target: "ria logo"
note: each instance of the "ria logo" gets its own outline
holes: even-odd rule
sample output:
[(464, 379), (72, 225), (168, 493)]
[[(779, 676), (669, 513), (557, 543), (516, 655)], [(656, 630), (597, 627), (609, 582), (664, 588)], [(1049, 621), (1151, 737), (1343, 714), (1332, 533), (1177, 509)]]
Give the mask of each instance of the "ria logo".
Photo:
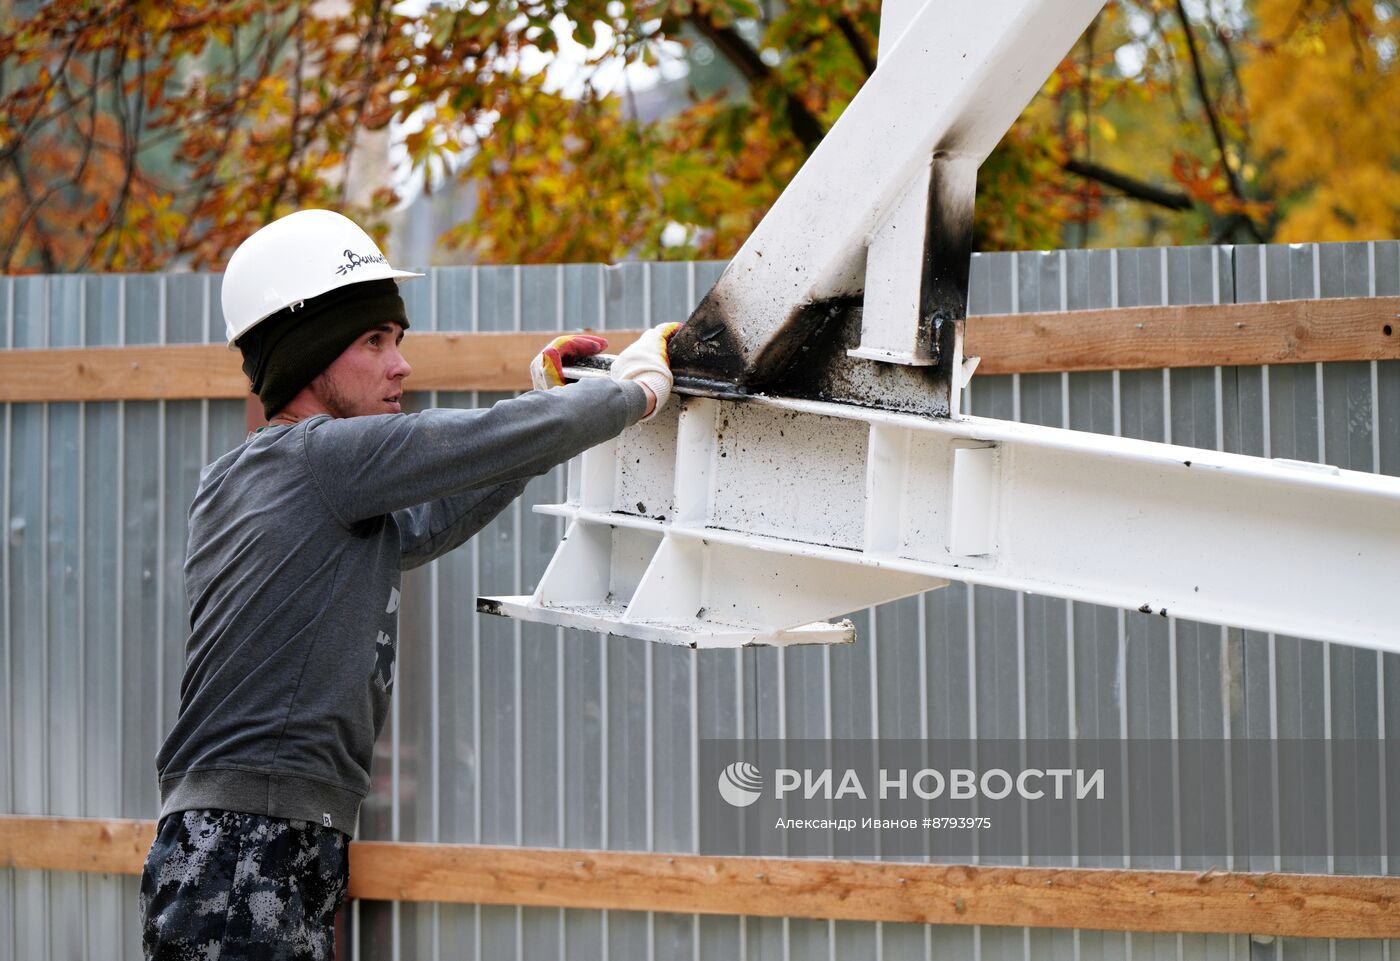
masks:
[(762, 774), (754, 765), (741, 761), (730, 764), (722, 771), (718, 781), (719, 792), (725, 801), (734, 807), (747, 807), (759, 799), (763, 784)]

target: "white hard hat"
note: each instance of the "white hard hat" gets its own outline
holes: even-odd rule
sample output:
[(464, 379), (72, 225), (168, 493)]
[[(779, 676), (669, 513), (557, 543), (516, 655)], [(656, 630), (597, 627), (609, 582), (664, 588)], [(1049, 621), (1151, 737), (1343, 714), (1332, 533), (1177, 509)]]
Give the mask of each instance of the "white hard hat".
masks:
[(369, 235), (351, 220), (333, 211), (318, 209), (297, 211), (262, 227), (240, 244), (231, 257), (223, 277), (221, 299), (229, 347), (261, 321), (283, 309), (338, 288), (366, 281), (393, 279), (400, 283), (423, 274), (393, 269)]

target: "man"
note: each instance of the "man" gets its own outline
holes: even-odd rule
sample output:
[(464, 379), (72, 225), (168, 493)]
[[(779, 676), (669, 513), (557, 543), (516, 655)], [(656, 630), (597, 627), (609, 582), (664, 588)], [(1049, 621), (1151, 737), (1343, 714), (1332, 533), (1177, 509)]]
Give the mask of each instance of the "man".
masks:
[[(332, 958), (334, 915), (348, 883), (347, 842), (368, 788), (372, 746), (385, 718), (393, 685), (400, 574), (463, 544), (521, 492), (528, 480), (663, 407), (672, 388), (665, 343), (679, 324), (656, 327), (615, 359), (611, 378), (533, 391), (486, 409), (401, 413), (403, 385), (411, 370), (398, 349), (408, 322), (396, 284), (419, 275), (392, 269), (368, 235), (339, 214), (311, 209), (282, 218), (250, 236), (229, 260), (222, 297), (230, 347), (236, 346), (270, 423), (204, 469), (191, 510), (185, 576), (191, 623), (179, 715), (157, 758), (162, 817), (142, 878), (143, 937), (147, 958)], [(540, 388), (562, 385), (562, 364), (605, 347), (600, 338), (558, 337), (531, 365), (533, 382)]]

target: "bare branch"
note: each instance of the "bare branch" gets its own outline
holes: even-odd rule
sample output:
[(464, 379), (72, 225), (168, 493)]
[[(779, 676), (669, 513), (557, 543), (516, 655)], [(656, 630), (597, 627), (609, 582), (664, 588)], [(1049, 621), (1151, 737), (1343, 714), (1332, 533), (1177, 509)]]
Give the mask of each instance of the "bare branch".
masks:
[[(115, 51), (112, 78), (114, 93), (114, 103), (119, 120), (118, 127), (121, 139), (120, 151), (125, 161), (125, 171), (121, 187), (104, 223), (95, 231), (85, 252), (74, 265), (74, 269), (81, 269), (89, 263), (102, 240), (119, 222), (125, 210), (134, 173), (135, 155), (131, 148), (131, 139), (128, 128), (127, 98), (123, 84), (124, 68), (127, 48), (125, 38)], [(137, 110), (145, 99), (141, 88), (144, 84), (144, 58), (138, 58)], [(108, 260), (109, 270), (117, 247), (114, 241)]]
[(1193, 208), (1194, 204), (1190, 197), (1182, 192), (1164, 189), (1133, 178), (1090, 161), (1070, 158), (1061, 166), (1065, 171), (1112, 188), (1131, 198), (1173, 210), (1188, 210)]
[[(46, 113), (38, 109), (14, 135), (14, 139), (11, 145), (0, 151), (0, 160), (8, 159), (20, 150), (23, 144), (43, 127), (56, 118), (62, 116), (75, 105), (65, 104), (60, 108)], [(76, 49), (78, 40), (76, 36), (65, 49), (60, 62), (55, 70), (51, 71), (47, 86), (36, 97), (37, 103), (43, 103), (59, 81), (66, 73), (68, 65)]]
[[(1092, 91), (1094, 46), (1099, 18), (1095, 17), (1085, 34), (1085, 65), (1081, 90), (1081, 96), (1085, 120), (1084, 131), (1084, 148), (1086, 165), (1092, 155), (1092, 112), (1093, 108)], [(1081, 197), (1081, 239), (1083, 244), (1087, 246), (1091, 201), (1088, 179), (1086, 181)]]
[[(1245, 201), (1243, 189), (1230, 162), (1224, 135), (1211, 98), (1193, 32), (1182, 0), (1175, 0), (1175, 7), (1184, 31), (1198, 94), (1220, 155), (1221, 165), (1226, 174), (1231, 193), (1238, 200)], [(1264, 236), (1251, 218), (1243, 217), (1243, 224), (1257, 242), (1264, 242)]]
[(1171, 42), (1167, 39), (1165, 26), (1163, 25), (1159, 11), (1154, 7), (1151, 11), (1151, 18), (1154, 30), (1162, 40), (1164, 55), (1170, 67), (1168, 74), (1169, 80), (1169, 90), (1179, 118), (1185, 123), (1188, 119), (1185, 103), (1181, 93), (1178, 78), (1181, 72)]
[(1354, 69), (1365, 71), (1365, 57), (1366, 43), (1358, 16), (1352, 11), (1347, 3), (1343, 0), (1339, 5), (1342, 9), (1342, 15), (1346, 19), (1350, 38), (1352, 43), (1354, 56)]
[[(113, 209), (113, 220), (117, 233), (109, 248), (105, 268), (108, 272), (113, 268), (120, 248), (120, 243), (127, 230), (127, 223), (124, 215), (131, 195), (131, 187), (136, 178), (139, 159), (139, 146), (144, 117), (145, 97), (144, 93), (146, 66), (144, 58), (137, 57), (136, 98), (135, 105), (128, 132), (126, 122), (122, 126), (122, 137), (125, 169), (123, 182)], [(123, 91), (119, 91), (118, 101), (124, 101)], [(127, 117), (123, 109), (123, 121)]]
[(303, 77), (305, 66), (305, 34), (304, 27), (305, 9), (303, 3), (299, 2), (292, 30), (296, 37), (293, 71), (292, 111), (289, 124), (287, 151), (281, 178), (264, 206), (264, 225), (274, 219), (276, 206), (286, 191), (301, 145), (299, 141), (302, 105)]
[[(190, 249), (189, 234), (195, 223), (195, 215), (203, 206), (213, 186), (218, 171), (217, 164), (213, 164), (206, 172), (193, 192), (195, 198), (188, 206), (189, 212), (174, 245), (176, 254), (183, 254)], [(235, 108), (232, 116), (222, 124), (222, 135), (218, 152), (219, 156), (226, 156), (248, 106), (248, 101), (245, 97)], [(238, 27), (234, 25), (230, 45), (232, 53), (232, 66), (231, 81), (235, 88), (242, 74), (243, 62), (238, 46)]]
[[(687, 18), (742, 74), (752, 88), (778, 82), (772, 70), (746, 40), (733, 27), (716, 25), (707, 15), (693, 11)], [(808, 153), (815, 149), (825, 133), (820, 122), (792, 92), (785, 92), (790, 127)]]
[(84, 98), (75, 98), (66, 71), (62, 81), (64, 91), (70, 103), (77, 103), (84, 99), (88, 101), (87, 131), (81, 138), (83, 145), (81, 157), (72, 174), (51, 184), (40, 197), (31, 200), (12, 233), (1, 262), (5, 271), (9, 269), (14, 255), (30, 224), (53, 196), (70, 187), (77, 187), (81, 191), (82, 181), (97, 141), (97, 98), (95, 91), (99, 85), (101, 52), (99, 48), (94, 54), (92, 89)]
[(838, 28), (856, 56), (867, 76), (872, 75), (876, 68), (876, 61), (864, 37), (860, 35), (856, 25), (846, 14), (836, 17), (836, 23)]
[[(40, 255), (42, 270), (47, 273), (54, 273), (57, 269), (56, 259), (50, 239), (40, 224), (36, 221), (34, 230)], [(17, 155), (11, 155), (7, 159), (15, 174), (18, 188), (28, 207), (35, 208), (42, 204), (43, 199), (36, 201), (21, 163)], [(15, 249), (13, 245), (6, 255), (5, 268), (9, 270), (9, 259)]]
[(1212, 35), (1221, 50), (1236, 98), (1242, 98), (1242, 86), (1239, 70), (1239, 65), (1227, 32), (1224, 28), (1214, 17), (1207, 6), (1205, 19)]

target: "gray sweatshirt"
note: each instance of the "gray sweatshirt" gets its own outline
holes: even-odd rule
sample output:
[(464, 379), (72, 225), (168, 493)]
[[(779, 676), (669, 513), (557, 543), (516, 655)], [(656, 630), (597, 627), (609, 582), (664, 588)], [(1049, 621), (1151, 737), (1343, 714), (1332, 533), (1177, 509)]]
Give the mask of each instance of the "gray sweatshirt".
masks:
[(191, 509), (185, 576), (191, 623), (178, 719), (156, 758), (163, 815), (189, 809), (219, 809), (311, 821), (354, 834), (361, 801), (367, 792), (373, 745), (387, 713), (393, 683), (401, 571), (422, 565), (466, 541), (520, 493), (528, 479), (617, 434), (644, 414), (647, 396), (638, 385), (595, 379), (557, 389), (531, 392), (483, 410), (441, 410), (337, 419), (321, 415), (293, 425), (267, 428), (205, 468)]

